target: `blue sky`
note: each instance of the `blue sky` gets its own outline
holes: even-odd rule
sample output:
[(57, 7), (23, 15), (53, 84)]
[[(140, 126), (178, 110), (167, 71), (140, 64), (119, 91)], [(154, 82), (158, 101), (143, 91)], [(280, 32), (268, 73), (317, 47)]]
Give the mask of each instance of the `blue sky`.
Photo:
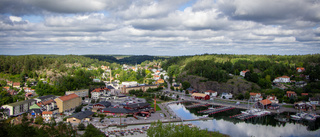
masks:
[(320, 2), (309, 0), (288, 0), (284, 1), (268, 0), (178, 0), (116, 0), (58, 0), (54, 1), (32, 0), (14, 0), (6, 1), (0, 1), (0, 54), (5, 55), (40, 54), (111, 54), (150, 55), (191, 55), (208, 53), (229, 54), (278, 54), (282, 55), (303, 54), (315, 54), (320, 52), (320, 8)]

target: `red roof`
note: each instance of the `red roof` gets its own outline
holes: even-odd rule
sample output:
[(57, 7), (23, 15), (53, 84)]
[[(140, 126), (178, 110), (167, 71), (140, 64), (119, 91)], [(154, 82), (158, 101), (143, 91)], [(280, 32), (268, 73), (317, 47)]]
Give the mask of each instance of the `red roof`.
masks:
[(261, 100), (260, 103), (264, 105), (267, 105), (272, 103), (270, 100), (266, 99), (265, 100)]
[(262, 95), (259, 93), (250, 93), (250, 96), (256, 96), (258, 94)]
[(13, 86), (20, 86), (20, 82), (15, 82), (14, 81)]
[(302, 67), (297, 67), (296, 70), (300, 70), (299, 69), (303, 71), (306, 69)]
[(72, 94), (71, 94), (59, 97), (59, 99), (62, 99), (60, 100), (65, 101), (73, 99), (79, 97), (79, 96), (74, 93)]
[(51, 111), (44, 111), (43, 110), (42, 115), (47, 114), (53, 114), (53, 112)]
[(37, 103), (37, 105), (41, 107), (43, 105), (47, 105), (53, 102), (54, 100), (51, 99), (49, 100)]
[(301, 96), (307, 96), (309, 94), (307, 93), (301, 93)]
[(217, 92), (212, 90), (208, 90), (204, 92), (214, 93)]
[(103, 92), (105, 90), (109, 91), (111, 89), (105, 88), (107, 87), (103, 87), (101, 88), (97, 88), (92, 91), (93, 92)]
[(292, 91), (288, 91), (285, 93), (289, 94), (287, 93), (292, 94), (296, 94), (296, 93)]

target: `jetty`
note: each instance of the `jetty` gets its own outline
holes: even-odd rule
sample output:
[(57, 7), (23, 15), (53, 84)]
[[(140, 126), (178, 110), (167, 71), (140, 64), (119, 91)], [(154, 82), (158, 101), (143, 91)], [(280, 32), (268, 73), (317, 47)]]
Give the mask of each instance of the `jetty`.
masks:
[(219, 113), (222, 112), (230, 110), (236, 108), (234, 107), (220, 106), (222, 107), (211, 108), (206, 110), (200, 111), (198, 111), (198, 113), (211, 114)]
[(197, 104), (196, 104), (185, 106), (186, 108), (190, 108), (203, 107), (209, 106), (211, 104), (205, 103), (199, 103)]

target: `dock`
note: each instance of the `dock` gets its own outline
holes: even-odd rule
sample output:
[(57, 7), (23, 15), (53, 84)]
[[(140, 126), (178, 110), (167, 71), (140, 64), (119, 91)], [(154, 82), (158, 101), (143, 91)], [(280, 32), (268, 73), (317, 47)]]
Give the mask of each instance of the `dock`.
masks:
[(199, 103), (197, 104), (196, 104), (185, 106), (186, 108), (190, 108), (203, 107), (209, 106), (211, 104), (205, 103)]
[(222, 107), (212, 108), (214, 109), (209, 109), (201, 111), (198, 111), (198, 113), (213, 114), (222, 112), (230, 110), (236, 108), (234, 107), (220, 106)]

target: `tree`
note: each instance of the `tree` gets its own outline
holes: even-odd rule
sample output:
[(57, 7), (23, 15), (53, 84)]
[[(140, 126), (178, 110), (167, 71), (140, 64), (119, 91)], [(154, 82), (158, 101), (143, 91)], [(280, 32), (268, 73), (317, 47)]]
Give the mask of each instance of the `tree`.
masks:
[(209, 137), (210, 135), (207, 130), (208, 129), (202, 130), (198, 127), (190, 127), (186, 125), (177, 126), (177, 125), (169, 123), (170, 124), (162, 124), (158, 119), (158, 122), (156, 122), (152, 123), (150, 127), (147, 131), (147, 136), (150, 137), (162, 137), (166, 136), (167, 137), (187, 137), (185, 136), (192, 137)]
[(186, 89), (185, 94), (188, 95), (189, 93), (188, 89), (187, 91)]
[(182, 86), (184, 90), (185, 90), (191, 86), (191, 85), (188, 81), (184, 81), (183, 83), (182, 81)]
[(85, 132), (82, 137), (104, 137), (105, 136), (100, 130), (96, 128), (91, 124), (89, 124), (85, 130)]
[(37, 116), (35, 119), (35, 123), (38, 124), (43, 124), (43, 120), (45, 120), (41, 117), (43, 116)]
[(78, 126), (78, 130), (82, 131), (85, 130), (85, 125), (82, 123), (81, 122)]

